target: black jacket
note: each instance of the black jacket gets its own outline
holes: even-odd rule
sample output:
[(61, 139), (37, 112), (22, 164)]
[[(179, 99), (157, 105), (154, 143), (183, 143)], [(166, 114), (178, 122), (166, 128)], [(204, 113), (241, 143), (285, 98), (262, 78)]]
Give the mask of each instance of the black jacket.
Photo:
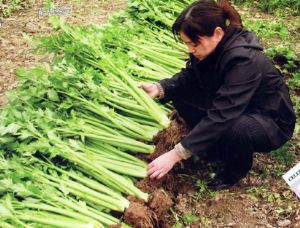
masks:
[(255, 34), (245, 30), (229, 28), (223, 38), (214, 51), (202, 61), (198, 61), (195, 57), (191, 56), (185, 69), (171, 78), (162, 80), (159, 82), (162, 86), (166, 96), (160, 101), (167, 102), (176, 99), (195, 88), (203, 91), (207, 105), (207, 114), (192, 130), (181, 142), (184, 147), (194, 153), (200, 153), (209, 150), (224, 135), (235, 119), (244, 114), (250, 115), (258, 121), (264, 128), (269, 137), (271, 146), (274, 149), (279, 147), (292, 137), (296, 118), (292, 105), (287, 87), (284, 82), (281, 74), (268, 59), (262, 51), (263, 49), (259, 43)]

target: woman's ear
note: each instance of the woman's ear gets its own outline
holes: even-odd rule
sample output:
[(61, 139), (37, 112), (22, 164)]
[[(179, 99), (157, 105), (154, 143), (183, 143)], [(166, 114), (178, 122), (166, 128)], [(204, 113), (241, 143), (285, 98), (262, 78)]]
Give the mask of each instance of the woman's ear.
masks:
[(213, 36), (216, 42), (220, 42), (224, 35), (224, 32), (222, 28), (218, 26), (218, 27), (215, 28)]

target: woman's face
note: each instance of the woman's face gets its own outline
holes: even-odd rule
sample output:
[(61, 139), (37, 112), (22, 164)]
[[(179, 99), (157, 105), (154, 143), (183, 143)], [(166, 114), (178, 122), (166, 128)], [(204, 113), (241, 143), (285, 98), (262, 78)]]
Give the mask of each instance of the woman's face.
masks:
[(204, 59), (215, 50), (216, 47), (221, 40), (224, 35), (224, 31), (219, 27), (217, 27), (214, 32), (214, 33), (211, 37), (207, 36), (199, 36), (198, 42), (196, 43), (192, 42), (183, 32), (180, 32), (180, 36), (182, 41), (187, 45), (188, 51), (189, 53), (194, 55), (197, 59), (202, 60)]

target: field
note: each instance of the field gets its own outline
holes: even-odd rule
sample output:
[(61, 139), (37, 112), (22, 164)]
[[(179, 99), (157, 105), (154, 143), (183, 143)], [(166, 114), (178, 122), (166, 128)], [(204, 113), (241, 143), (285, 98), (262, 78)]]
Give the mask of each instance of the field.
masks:
[[(281, 148), (268, 154), (255, 154), (254, 166), (248, 176), (228, 190), (212, 192), (205, 187), (211, 173), (207, 171), (210, 165), (193, 158), (178, 165), (161, 181), (150, 180), (145, 174), (145, 167), (148, 162), (173, 148), (190, 130), (170, 105), (163, 106), (154, 102), (136, 87), (136, 83), (142, 81), (156, 81), (172, 75), (182, 67), (186, 58), (185, 47), (174, 41), (169, 29), (175, 17), (190, 1), (149, 1), (145, 0), (127, 1), (81, 1), (19, 1), (1, 1), (0, 54), (0, 130), (0, 186), (0, 227), (99, 227), (103, 226), (165, 227), (300, 227), (299, 199), (283, 180), (282, 175), (300, 161), (299, 122), (292, 140)], [(247, 29), (256, 32), (268, 56), (283, 73), (288, 84), (296, 112), (299, 118), (300, 106), (300, 27), (299, 3), (295, 1), (249, 1), (234, 1)]]

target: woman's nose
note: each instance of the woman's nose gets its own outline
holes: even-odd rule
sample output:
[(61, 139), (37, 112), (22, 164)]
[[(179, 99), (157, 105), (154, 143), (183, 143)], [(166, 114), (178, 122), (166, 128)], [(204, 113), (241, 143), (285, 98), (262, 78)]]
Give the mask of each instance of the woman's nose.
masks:
[(188, 53), (192, 54), (196, 51), (195, 50), (193, 47), (189, 46), (188, 47)]

